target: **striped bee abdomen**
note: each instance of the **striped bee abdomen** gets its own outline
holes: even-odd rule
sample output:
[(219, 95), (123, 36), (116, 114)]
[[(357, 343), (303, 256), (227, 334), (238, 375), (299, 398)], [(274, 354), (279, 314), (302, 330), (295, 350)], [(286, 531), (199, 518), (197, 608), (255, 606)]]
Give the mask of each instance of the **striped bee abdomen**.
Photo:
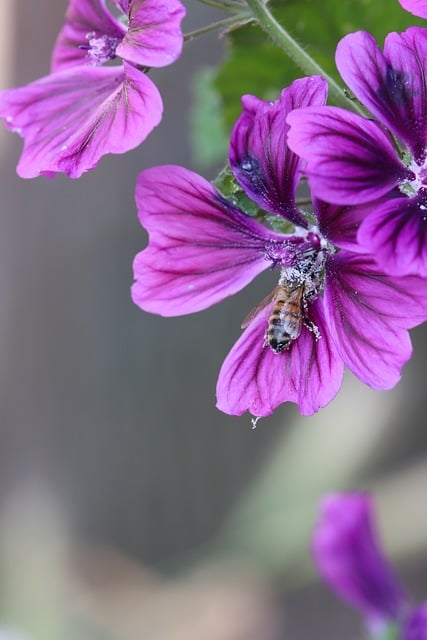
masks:
[(304, 285), (293, 288), (289, 288), (283, 285), (278, 285), (275, 290), (274, 301), (268, 324), (268, 328), (266, 334), (266, 342), (275, 353), (279, 353), (284, 350), (289, 349), (292, 342), (298, 338), (302, 330), (303, 318), (303, 307)]

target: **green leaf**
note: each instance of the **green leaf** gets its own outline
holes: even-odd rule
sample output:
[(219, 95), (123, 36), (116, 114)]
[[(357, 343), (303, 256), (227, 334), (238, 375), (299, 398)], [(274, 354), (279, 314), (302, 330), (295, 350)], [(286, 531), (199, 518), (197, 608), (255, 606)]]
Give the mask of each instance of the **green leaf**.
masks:
[[(329, 74), (342, 83), (335, 67), (334, 54), (337, 42), (347, 33), (361, 29), (369, 31), (375, 36), (381, 46), (386, 35), (391, 31), (401, 31), (414, 24), (426, 26), (426, 22), (415, 18), (401, 8), (397, 0), (276, 0), (268, 4), (277, 19), (288, 31)], [(214, 83), (222, 104), (223, 121), (229, 131), (241, 111), (240, 99), (243, 94), (250, 93), (267, 100), (277, 98), (281, 89), (297, 78), (304, 75), (285, 53), (270, 42), (266, 34), (257, 25), (251, 24), (228, 33), (228, 54), (225, 61), (215, 74)]]
[(221, 99), (213, 84), (215, 69), (208, 66), (198, 71), (193, 80), (193, 102), (191, 118), (192, 126), (192, 135), (191, 144), (193, 157), (201, 166), (208, 167), (224, 160), (228, 146), (228, 135), (223, 121), (221, 107)]

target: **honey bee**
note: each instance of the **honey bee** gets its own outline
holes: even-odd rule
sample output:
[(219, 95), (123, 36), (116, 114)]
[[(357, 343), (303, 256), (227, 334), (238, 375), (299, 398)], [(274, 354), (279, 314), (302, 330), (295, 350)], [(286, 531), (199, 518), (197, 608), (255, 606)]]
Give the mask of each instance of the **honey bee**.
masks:
[(284, 350), (288, 350), (293, 342), (300, 336), (304, 322), (311, 322), (306, 319), (305, 308), (305, 283), (294, 285), (284, 282), (280, 282), (267, 297), (257, 305), (249, 314), (242, 323), (242, 328), (246, 328), (250, 323), (269, 303), (273, 302), (272, 310), (269, 317), (264, 346), (269, 346), (274, 353), (278, 354)]

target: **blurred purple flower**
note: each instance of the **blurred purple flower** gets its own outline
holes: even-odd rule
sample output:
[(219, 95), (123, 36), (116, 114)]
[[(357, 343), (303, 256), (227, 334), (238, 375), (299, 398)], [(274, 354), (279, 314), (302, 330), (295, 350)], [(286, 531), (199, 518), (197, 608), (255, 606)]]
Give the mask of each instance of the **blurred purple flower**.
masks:
[[(427, 86), (425, 70), (427, 59), (427, 30), (413, 26), (403, 33), (390, 33), (386, 39), (383, 53), (369, 33), (363, 31), (347, 35), (337, 45), (336, 62), (341, 75), (351, 90), (375, 117), (375, 121), (336, 107), (315, 106), (291, 113), (288, 118), (290, 125), (289, 146), (307, 160), (307, 171), (313, 192), (319, 197), (329, 202), (351, 205), (367, 204), (365, 218), (359, 229), (358, 240), (376, 259), (387, 273), (399, 275), (410, 273), (427, 275)], [(401, 150), (397, 150), (392, 137), (398, 140)]]
[[(24, 147), (17, 169), (21, 177), (28, 178), (44, 175), (51, 177), (61, 171), (73, 179), (95, 167), (100, 158), (107, 153), (123, 153), (140, 144), (161, 120), (163, 105), (157, 88), (144, 72), (144, 68), (164, 66), (173, 62), (180, 54), (183, 42), (180, 24), (185, 12), (180, 0), (115, 0), (116, 7), (125, 15), (127, 26), (117, 19), (107, 6), (106, 0), (70, 0), (64, 27), (60, 31), (52, 56), (52, 73), (26, 86), (0, 92), (0, 116), (8, 128), (20, 134), (24, 139)], [(122, 60), (121, 66), (101, 66), (118, 57)]]
[(292, 109), (311, 104), (325, 104), (326, 84), (322, 78), (314, 76), (296, 81), (282, 92), (279, 100), (270, 104), (252, 96), (243, 97), (243, 113), (236, 124), (231, 137), (230, 164), (235, 176), (250, 198), (266, 210), (276, 214), (276, 220), (291, 221), (298, 226), (292, 234), (278, 233), (245, 213), (226, 199), (208, 182), (193, 172), (174, 166), (155, 167), (142, 172), (137, 180), (136, 199), (140, 221), (150, 234), (148, 247), (134, 258), (133, 301), (144, 310), (167, 316), (181, 315), (201, 310), (239, 291), (258, 274), (269, 267), (279, 269), (278, 303), (270, 296), (245, 325), (246, 329), (227, 357), (220, 372), (217, 388), (217, 407), (227, 413), (238, 416), (248, 410), (255, 416), (266, 416), (282, 403), (288, 401), (297, 403), (302, 414), (310, 415), (331, 401), (340, 388), (344, 363), (364, 382), (377, 389), (388, 389), (398, 382), (402, 365), (411, 356), (411, 345), (407, 329), (425, 320), (427, 308), (427, 292), (422, 279), (416, 276), (392, 279), (384, 274), (369, 255), (361, 252), (355, 237), (360, 215), (358, 208), (335, 207), (315, 200), (316, 225), (298, 210), (295, 199), (295, 190), (303, 168), (302, 162), (286, 145), (286, 116)]
[(424, 602), (423, 604), (413, 610), (407, 617), (403, 626), (403, 640), (427, 640), (427, 602)]
[(367, 625), (374, 634), (380, 634), (391, 624), (397, 624), (402, 631), (402, 640), (427, 640), (427, 602), (418, 608), (411, 610), (407, 601), (405, 592), (384, 555), (375, 529), (373, 501), (369, 495), (362, 493), (326, 495), (321, 504), (319, 519), (313, 533), (312, 548), (315, 563), (321, 576), (338, 596), (360, 611), (365, 619)]
[(399, 2), (404, 9), (411, 13), (415, 15), (423, 18), (427, 18), (427, 0), (399, 0)]

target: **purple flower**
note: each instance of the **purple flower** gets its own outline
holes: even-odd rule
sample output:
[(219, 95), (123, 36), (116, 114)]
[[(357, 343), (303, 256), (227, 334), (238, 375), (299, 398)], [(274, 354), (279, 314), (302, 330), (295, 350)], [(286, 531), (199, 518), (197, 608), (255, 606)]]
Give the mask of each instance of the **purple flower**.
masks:
[[(0, 115), (8, 128), (20, 134), (24, 139), (24, 147), (17, 169), (18, 174), (27, 179), (41, 174), (51, 177), (62, 171), (72, 178), (78, 178), (84, 172), (94, 168), (101, 157), (107, 153), (123, 153), (140, 144), (161, 120), (163, 105), (158, 89), (143, 71), (149, 67), (160, 67), (171, 63), (180, 55), (183, 41), (180, 24), (185, 12), (179, 0), (115, 0), (118, 9), (125, 15), (127, 26), (117, 19), (108, 8), (105, 0), (70, 0), (64, 27), (60, 31), (52, 56), (52, 73), (26, 86), (0, 92)], [(114, 59), (121, 60), (120, 66), (101, 66)]]
[(132, 296), (135, 303), (145, 310), (167, 316), (186, 314), (201, 310), (239, 291), (262, 271), (270, 267), (275, 275), (274, 290), (245, 323), (245, 330), (223, 363), (217, 386), (217, 407), (227, 413), (238, 416), (248, 410), (255, 416), (266, 416), (282, 403), (288, 401), (297, 403), (302, 414), (310, 415), (329, 402), (340, 388), (344, 363), (364, 382), (376, 389), (388, 389), (398, 382), (402, 365), (411, 356), (411, 345), (407, 329), (426, 319), (427, 293), (420, 277), (390, 278), (381, 271), (371, 256), (360, 251), (355, 238), (360, 216), (359, 208), (337, 207), (315, 200), (315, 219), (297, 209), (294, 191), (304, 168), (302, 162), (286, 145), (286, 116), (292, 109), (326, 102), (326, 84), (322, 78), (315, 76), (296, 81), (282, 92), (279, 100), (269, 103), (252, 96), (243, 97), (243, 113), (235, 125), (231, 138), (230, 163), (235, 176), (250, 198), (264, 209), (275, 214), (276, 227), (284, 224), (284, 233), (273, 230), (226, 199), (208, 182), (193, 172), (174, 166), (155, 167), (142, 172), (137, 180), (136, 199), (140, 220), (149, 233), (149, 246), (135, 257)]
[(392, 33), (387, 36), (383, 53), (369, 33), (359, 32), (347, 35), (337, 44), (336, 61), (340, 74), (355, 95), (377, 119), (371, 120), (339, 108), (318, 106), (291, 113), (288, 118), (290, 125), (289, 144), (292, 149), (306, 159), (312, 190), (319, 197), (329, 202), (345, 205), (365, 205), (364, 219), (359, 229), (358, 240), (365, 249), (373, 254), (383, 269), (392, 275), (415, 274), (427, 275), (427, 86), (425, 70), (427, 59), (427, 30), (414, 27), (401, 34)]
[(427, 0), (399, 0), (402, 7), (409, 12), (415, 15), (423, 18), (427, 18)]
[(388, 625), (397, 624), (402, 630), (402, 640), (427, 640), (427, 602), (416, 609), (410, 610), (404, 590), (390, 566), (383, 552), (375, 529), (373, 501), (369, 495), (362, 493), (328, 494), (322, 501), (318, 522), (313, 533), (312, 544), (313, 557), (319, 573), (337, 595), (360, 611), (371, 631), (376, 634), (383, 632)]
[(404, 592), (383, 554), (375, 531), (372, 499), (365, 494), (356, 493), (352, 494), (333, 494), (325, 497), (321, 506), (319, 520), (314, 531), (312, 547), (315, 563), (321, 576), (339, 596), (361, 611), (371, 627), (379, 627), (401, 617), (405, 603)]
[(427, 640), (427, 602), (424, 603), (412, 611), (407, 617), (403, 626), (403, 640)]

